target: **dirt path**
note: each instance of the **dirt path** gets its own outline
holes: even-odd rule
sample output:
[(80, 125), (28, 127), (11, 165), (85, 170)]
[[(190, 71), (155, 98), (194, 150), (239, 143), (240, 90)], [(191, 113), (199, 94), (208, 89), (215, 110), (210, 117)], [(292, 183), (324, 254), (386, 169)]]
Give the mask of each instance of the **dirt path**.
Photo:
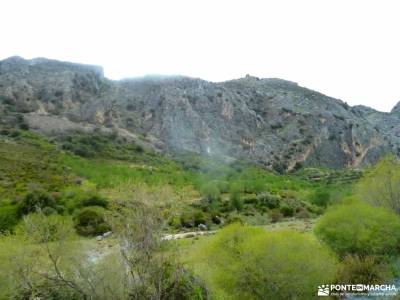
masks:
[(165, 241), (174, 240), (185, 238), (191, 238), (197, 236), (208, 235), (212, 235), (216, 233), (217, 231), (215, 230), (213, 231), (197, 231), (181, 233), (173, 234), (167, 234), (162, 237), (162, 240), (167, 240)]

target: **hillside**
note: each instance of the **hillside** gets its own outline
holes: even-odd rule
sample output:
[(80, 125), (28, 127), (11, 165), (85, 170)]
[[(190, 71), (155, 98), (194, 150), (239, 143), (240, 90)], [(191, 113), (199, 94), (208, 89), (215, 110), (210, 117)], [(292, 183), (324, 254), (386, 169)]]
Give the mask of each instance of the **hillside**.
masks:
[(186, 77), (150, 77), (113, 81), (104, 77), (101, 67), (55, 61), (42, 58), (26, 60), (16, 56), (0, 61), (0, 114), (3, 127), (15, 127), (30, 128), (54, 137), (64, 133), (79, 130), (90, 132), (97, 129), (107, 132), (113, 132), (146, 148), (171, 154), (196, 153), (218, 158), (227, 162), (237, 159), (249, 161), (280, 172), (295, 169), (301, 166), (319, 166), (335, 168), (360, 166), (375, 162), (384, 154), (391, 152), (397, 153), (400, 145), (399, 139), (400, 117), (396, 108), (390, 113), (383, 113), (364, 107), (351, 107), (342, 101), (299, 86), (295, 83), (279, 79), (261, 79), (249, 76), (240, 79), (217, 83)]

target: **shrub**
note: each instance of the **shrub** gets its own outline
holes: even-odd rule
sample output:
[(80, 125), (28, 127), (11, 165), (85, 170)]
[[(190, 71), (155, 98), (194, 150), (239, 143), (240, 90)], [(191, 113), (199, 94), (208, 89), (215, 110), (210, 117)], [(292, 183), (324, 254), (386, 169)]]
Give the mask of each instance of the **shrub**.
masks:
[(14, 205), (8, 205), (4, 206), (0, 206), (0, 233), (6, 231), (12, 231), (13, 227), (17, 224), (19, 220), (18, 211), (18, 207)]
[(400, 164), (399, 160), (392, 156), (388, 156), (380, 160), (378, 164), (373, 167), (368, 174), (358, 183), (356, 191), (359, 198), (370, 204), (387, 208), (393, 210), (398, 214), (400, 214)]
[(91, 235), (95, 235), (102, 234), (110, 230), (110, 226), (105, 222), (104, 213), (104, 209), (100, 207), (86, 207), (77, 212), (78, 213), (74, 216), (75, 228), (78, 234), (86, 236)]
[(296, 217), (302, 219), (307, 219), (311, 217), (311, 216), (308, 210), (304, 208), (300, 208), (296, 214)]
[(30, 214), (24, 217), (23, 220), (16, 230), (18, 234), (23, 234), (34, 242), (41, 243), (51, 242), (61, 240), (63, 240), (72, 233), (72, 225), (69, 218), (64, 217), (56, 215), (47, 216), (40, 212)]
[(328, 204), (330, 200), (330, 193), (327, 191), (323, 190), (319, 189), (321, 190), (316, 190), (312, 196), (311, 197), (311, 203), (322, 207), (326, 207)]
[(317, 240), (308, 235), (290, 231), (268, 232), (260, 228), (235, 224), (226, 227), (220, 231), (213, 237), (206, 240), (193, 252), (191, 261), (196, 265), (196, 269), (199, 274), (206, 282), (211, 290), (211, 298), (222, 299), (313, 299), (315, 295), (315, 287), (324, 282), (333, 282), (336, 271), (337, 263), (335, 258), (330, 251), (319, 244)]
[(195, 226), (195, 221), (194, 223), (193, 215), (190, 214), (186, 212), (185, 212), (181, 214), (180, 218), (180, 222), (182, 226), (190, 228)]
[(230, 200), (231, 206), (232, 208), (238, 210), (236, 211), (241, 211), (243, 208), (243, 198), (242, 200), (241, 194), (237, 193), (231, 193), (230, 196)]
[(277, 172), (279, 174), (284, 174), (286, 172), (287, 166), (285, 163), (277, 161), (275, 161), (272, 166), (273, 170)]
[(170, 220), (168, 224), (173, 227), (177, 229), (181, 227), (182, 226), (181, 221), (181, 219), (179, 217), (175, 216), (173, 216)]
[(271, 209), (279, 207), (280, 205), (281, 198), (278, 196), (267, 193), (263, 193), (259, 195), (258, 194), (257, 198), (259, 205), (267, 207)]
[(45, 207), (42, 211), (43, 214), (47, 216), (54, 214), (57, 214), (57, 210), (51, 207)]
[(25, 215), (47, 207), (53, 208), (55, 209), (57, 205), (53, 197), (52, 197), (48, 194), (46, 192), (40, 191), (35, 191), (27, 194), (25, 196), (19, 204), (18, 210), (20, 215)]
[(229, 185), (227, 181), (218, 181), (217, 184), (217, 186), (221, 193), (228, 193), (229, 191)]
[(208, 201), (212, 202), (213, 201), (219, 200), (220, 195), (220, 191), (216, 183), (212, 182), (211, 182), (207, 184), (201, 189), (201, 193)]
[(195, 226), (198, 226), (200, 224), (206, 224), (206, 218), (205, 214), (201, 211), (197, 211), (194, 215), (194, 222)]
[(104, 198), (99, 195), (95, 194), (89, 195), (91, 194), (87, 195), (87, 198), (83, 198), (82, 201), (82, 205), (85, 206), (99, 206), (107, 209), (108, 203), (107, 199)]
[(275, 223), (280, 221), (283, 217), (282, 213), (277, 209), (274, 209), (269, 212), (269, 216), (270, 218), (272, 223)]
[(89, 206), (97, 206), (105, 208), (109, 207), (108, 206), (108, 200), (100, 195), (95, 191), (95, 187), (85, 182), (84, 181), (83, 186), (75, 187), (71, 187), (65, 190), (62, 195), (62, 201), (68, 209), (71, 214), (75, 209), (77, 209)]
[(294, 208), (286, 204), (284, 204), (280, 207), (280, 211), (284, 217), (288, 217), (293, 216), (294, 212)]
[(360, 203), (352, 203), (350, 204), (333, 207), (326, 212), (317, 223), (315, 229), (315, 234), (341, 256), (348, 254), (357, 254), (362, 256), (371, 255), (392, 255), (397, 253), (400, 242), (400, 219), (393, 213), (383, 208), (372, 207), (366, 204)]
[(232, 217), (230, 214), (226, 220), (226, 224), (244, 224), (244, 223), (243, 219), (239, 216), (237, 215), (233, 215)]
[(371, 284), (380, 284), (386, 281), (390, 275), (390, 272), (387, 265), (383, 263), (378, 261), (376, 257), (371, 256), (361, 257), (357, 255), (348, 255), (344, 257), (344, 258), (338, 269), (338, 275), (337, 282), (340, 284), (356, 284), (360, 283)]

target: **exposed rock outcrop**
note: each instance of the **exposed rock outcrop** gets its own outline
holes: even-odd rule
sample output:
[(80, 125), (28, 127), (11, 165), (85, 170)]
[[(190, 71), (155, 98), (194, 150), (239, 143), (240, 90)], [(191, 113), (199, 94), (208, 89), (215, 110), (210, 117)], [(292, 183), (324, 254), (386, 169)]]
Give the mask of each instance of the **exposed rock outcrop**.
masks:
[(142, 141), (159, 150), (175, 154), (188, 151), (230, 159), (246, 159), (270, 168), (277, 166), (284, 169), (296, 168), (299, 164), (324, 166), (336, 168), (361, 165), (375, 162), (382, 155), (389, 152), (400, 153), (400, 111), (398, 104), (391, 113), (384, 113), (362, 106), (351, 107), (341, 101), (299, 86), (295, 83), (279, 79), (261, 79), (250, 76), (240, 79), (217, 83), (186, 77), (149, 77), (117, 81), (112, 81), (105, 78), (100, 67), (83, 65), (44, 59), (25, 60), (18, 57), (13, 57), (0, 62), (0, 112), (3, 122), (9, 122), (17, 114), (22, 114), (32, 128), (50, 134), (54, 131), (77, 130), (92, 130), (97, 127), (118, 131), (133, 138), (141, 137)]

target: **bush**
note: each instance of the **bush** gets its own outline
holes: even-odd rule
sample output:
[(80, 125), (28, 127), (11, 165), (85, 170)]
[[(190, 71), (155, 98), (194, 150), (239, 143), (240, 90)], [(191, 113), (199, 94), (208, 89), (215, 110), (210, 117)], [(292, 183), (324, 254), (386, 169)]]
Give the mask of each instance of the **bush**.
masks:
[(172, 227), (177, 229), (181, 227), (182, 226), (181, 221), (182, 220), (178, 217), (177, 216), (173, 216), (169, 221), (169, 226), (173, 226)]
[(361, 203), (352, 203), (350, 204), (333, 207), (324, 214), (315, 226), (315, 234), (341, 256), (348, 254), (357, 254), (362, 256), (371, 255), (392, 255), (397, 254), (400, 243), (400, 220), (397, 215), (383, 208), (374, 207)]
[(258, 204), (261, 206), (267, 207), (271, 209), (278, 208), (280, 205), (281, 198), (278, 196), (267, 193), (263, 193), (257, 196)]
[(339, 267), (337, 282), (340, 284), (356, 284), (360, 283), (371, 284), (380, 284), (388, 279), (390, 275), (390, 272), (387, 265), (383, 263), (378, 261), (375, 257), (371, 256), (361, 257), (357, 255), (346, 255)]
[(210, 202), (214, 201), (219, 200), (220, 196), (220, 191), (216, 183), (212, 182), (211, 182), (207, 184), (201, 189), (201, 194)]
[(84, 181), (83, 186), (77, 187), (71, 187), (65, 190), (62, 195), (62, 202), (65, 204), (71, 214), (74, 210), (89, 206), (97, 206), (105, 208), (109, 207), (108, 206), (108, 200), (100, 195), (95, 191), (95, 187), (85, 182)]
[(223, 193), (228, 193), (229, 191), (229, 185), (227, 181), (218, 181), (217, 184), (217, 186), (220, 192)]
[(400, 161), (391, 155), (380, 160), (357, 185), (356, 193), (359, 198), (368, 203), (373, 205), (385, 207), (394, 211), (398, 214), (400, 214)]
[(14, 205), (8, 205), (4, 206), (0, 206), (0, 233), (6, 231), (12, 231), (13, 227), (17, 224), (19, 220), (18, 211), (18, 207)]
[(311, 215), (308, 210), (304, 208), (300, 208), (296, 214), (296, 217), (300, 219), (307, 219), (311, 217)]
[(97, 206), (105, 208), (107, 208), (108, 204), (108, 203), (107, 199), (104, 198), (99, 195), (95, 194), (89, 195), (91, 194), (87, 195), (87, 198), (83, 198), (82, 201), (82, 206)]
[(56, 209), (57, 206), (55, 200), (53, 200), (55, 199), (45, 192), (41, 191), (35, 191), (27, 194), (26, 195), (19, 204), (18, 210), (20, 215), (24, 215), (41, 210), (47, 207), (51, 208)]
[(330, 194), (328, 191), (322, 190), (316, 190), (312, 196), (311, 197), (311, 203), (322, 207), (326, 207), (330, 201)]
[(104, 209), (100, 207), (86, 207), (77, 212), (78, 213), (74, 216), (75, 228), (78, 234), (86, 236), (91, 235), (95, 235), (102, 234), (110, 230), (110, 226), (105, 222), (104, 215)]
[(273, 170), (277, 172), (279, 174), (284, 174), (286, 172), (287, 166), (285, 163), (277, 161), (275, 161), (272, 166)]
[(194, 222), (195, 226), (198, 226), (200, 224), (206, 224), (207, 221), (206, 218), (205, 214), (201, 211), (197, 211), (194, 215)]
[(294, 208), (286, 204), (284, 204), (280, 207), (280, 211), (284, 217), (288, 217), (293, 216), (294, 212)]
[(230, 198), (231, 206), (232, 208), (238, 210), (236, 211), (241, 211), (243, 208), (243, 201), (241, 195), (238, 193), (231, 193)]
[(270, 218), (272, 223), (275, 223), (280, 221), (283, 217), (282, 213), (277, 209), (274, 209), (269, 212), (269, 216)]
[(193, 215), (188, 213), (189, 212), (185, 212), (181, 214), (180, 218), (180, 222), (183, 227), (185, 227), (190, 228), (195, 226), (195, 224), (194, 220)]
[(211, 298), (222, 299), (315, 299), (315, 288), (322, 282), (333, 282), (336, 271), (337, 261), (330, 251), (319, 244), (317, 240), (308, 235), (289, 231), (267, 232), (263, 229), (235, 224), (226, 227), (220, 231), (213, 237), (206, 240), (192, 254), (191, 260), (200, 276), (205, 280), (211, 290)]
[(24, 217), (22, 222), (16, 229), (17, 233), (22, 234), (26, 236), (34, 242), (41, 243), (52, 242), (64, 239), (71, 234), (72, 230), (72, 225), (69, 218), (64, 217), (57, 215), (46, 216), (42, 213), (33, 213)]

